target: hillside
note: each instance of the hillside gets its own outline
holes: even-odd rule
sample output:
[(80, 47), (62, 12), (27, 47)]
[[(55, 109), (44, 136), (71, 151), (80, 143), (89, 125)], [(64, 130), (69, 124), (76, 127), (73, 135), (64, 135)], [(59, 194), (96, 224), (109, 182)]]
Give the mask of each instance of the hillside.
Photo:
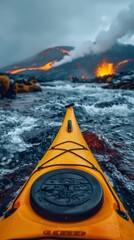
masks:
[(114, 72), (121, 72), (134, 70), (134, 46), (130, 45), (117, 44), (107, 51), (103, 53), (95, 55), (91, 55), (80, 58), (55, 68), (51, 67), (52, 62), (61, 60), (65, 55), (69, 55), (71, 50), (73, 50), (73, 47), (65, 46), (54, 47), (47, 49), (32, 57), (24, 60), (13, 65), (8, 66), (1, 69), (0, 68), (0, 72), (4, 72), (9, 73), (20, 75), (36, 76), (40, 76), (46, 79), (70, 79), (77, 76), (78, 78), (87, 79), (95, 77), (97, 69), (101, 65), (104, 60), (109, 64), (108, 68), (111, 67), (114, 69)]

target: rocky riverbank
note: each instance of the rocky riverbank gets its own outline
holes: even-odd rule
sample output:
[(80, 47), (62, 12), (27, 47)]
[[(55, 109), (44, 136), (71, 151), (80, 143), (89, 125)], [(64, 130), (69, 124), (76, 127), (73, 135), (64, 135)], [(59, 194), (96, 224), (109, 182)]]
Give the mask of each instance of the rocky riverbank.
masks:
[(17, 79), (12, 77), (11, 75), (1, 74), (0, 75), (0, 98), (9, 97), (9, 98), (14, 96), (19, 93), (30, 92), (42, 91), (42, 89), (40, 85), (38, 84), (36, 80), (28, 77), (29, 78), (22, 77), (24, 78), (20, 78), (18, 77)]
[(102, 88), (111, 89), (126, 89), (133, 90), (134, 88), (134, 71), (129, 71), (127, 72), (122, 72), (111, 75), (106, 75), (101, 77), (97, 77), (90, 79), (83, 80), (83, 79), (77, 77), (73, 77), (72, 80), (72, 82), (85, 83), (99, 83)]

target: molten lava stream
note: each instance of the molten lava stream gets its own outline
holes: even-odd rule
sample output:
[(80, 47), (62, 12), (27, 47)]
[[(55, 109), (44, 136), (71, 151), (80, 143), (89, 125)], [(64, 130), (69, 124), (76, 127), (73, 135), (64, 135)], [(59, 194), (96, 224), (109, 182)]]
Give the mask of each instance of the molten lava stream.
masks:
[(54, 63), (58, 61), (56, 60), (49, 62), (48, 63), (43, 65), (44, 66), (38, 67), (32, 67), (31, 69), (31, 67), (16, 69), (17, 70), (12, 70), (8, 71), (9, 73), (14, 74), (28, 70), (41, 70), (45, 71), (50, 70), (53, 66)]
[(115, 68), (113, 63), (107, 62), (106, 60), (102, 60), (104, 61), (99, 65), (97, 67), (96, 72), (96, 76), (99, 77), (107, 75), (111, 75), (115, 73)]

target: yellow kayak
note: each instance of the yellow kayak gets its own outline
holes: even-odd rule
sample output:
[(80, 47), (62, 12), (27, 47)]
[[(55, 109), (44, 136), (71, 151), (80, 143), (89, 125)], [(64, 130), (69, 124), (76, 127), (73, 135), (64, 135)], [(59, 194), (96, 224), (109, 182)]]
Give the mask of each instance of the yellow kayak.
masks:
[(0, 240), (31, 239), (82, 239), (97, 240), (101, 239), (106, 240), (132, 240), (134, 236), (134, 226), (123, 205), (88, 147), (83, 137), (77, 122), (72, 105), (68, 105), (63, 122), (59, 131), (52, 144), (35, 169), (25, 184), (0, 221)]

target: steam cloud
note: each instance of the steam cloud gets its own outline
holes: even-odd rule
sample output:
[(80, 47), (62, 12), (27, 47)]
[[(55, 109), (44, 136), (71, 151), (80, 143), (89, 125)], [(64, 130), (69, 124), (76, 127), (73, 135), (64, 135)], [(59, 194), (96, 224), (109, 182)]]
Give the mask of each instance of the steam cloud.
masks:
[(72, 61), (80, 57), (84, 57), (85, 55), (101, 53), (107, 50), (114, 45), (117, 41), (119, 39), (125, 36), (132, 36), (134, 32), (134, 2), (131, 4), (130, 4), (128, 8), (123, 10), (120, 12), (119, 12), (117, 16), (113, 21), (110, 26), (108, 30), (104, 30), (98, 33), (97, 37), (96, 35), (95, 43), (94, 43), (90, 41), (84, 43), (78, 46), (73, 50), (70, 53), (72, 54), (64, 56), (64, 58), (58, 62), (57, 62), (53, 64), (53, 67), (57, 67), (61, 65)]

